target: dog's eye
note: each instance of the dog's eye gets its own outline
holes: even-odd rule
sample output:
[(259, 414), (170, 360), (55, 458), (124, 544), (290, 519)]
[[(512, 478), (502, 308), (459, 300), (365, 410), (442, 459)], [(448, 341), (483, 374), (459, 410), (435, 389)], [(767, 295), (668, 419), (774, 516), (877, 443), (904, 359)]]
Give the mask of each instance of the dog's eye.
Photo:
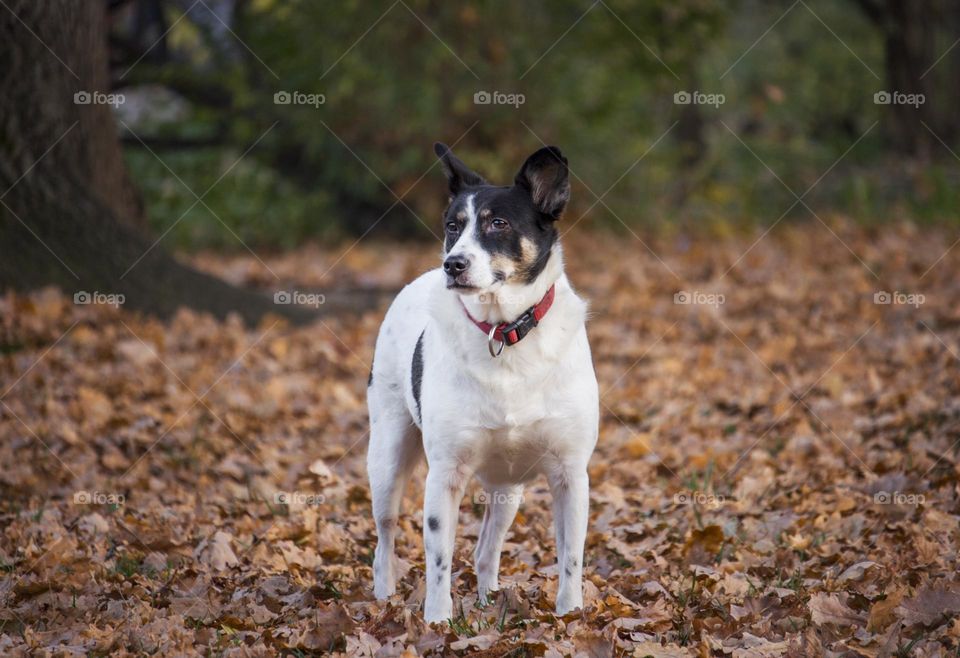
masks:
[(458, 228), (457, 223), (453, 221), (448, 221), (446, 224), (446, 231), (451, 234), (458, 233)]
[(496, 218), (491, 221), (491, 226), (496, 229), (504, 229), (508, 227), (509, 223), (505, 220), (501, 218)]

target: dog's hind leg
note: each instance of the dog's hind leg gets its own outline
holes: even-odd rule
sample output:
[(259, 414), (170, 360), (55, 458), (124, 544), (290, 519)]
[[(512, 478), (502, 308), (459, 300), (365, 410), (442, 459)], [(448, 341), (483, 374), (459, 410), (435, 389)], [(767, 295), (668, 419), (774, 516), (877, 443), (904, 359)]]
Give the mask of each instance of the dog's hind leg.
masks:
[(391, 404), (378, 406), (371, 400), (371, 432), (367, 460), (367, 467), (371, 493), (373, 513), (378, 539), (374, 557), (374, 593), (377, 599), (384, 599), (395, 593), (396, 581), (394, 547), (400, 506), (406, 481), (422, 454), (422, 445), (419, 432), (401, 401), (396, 400)]
[(487, 602), (490, 593), (498, 590), (498, 576), (501, 553), (504, 540), (513, 521), (522, 498), (523, 484), (499, 488), (494, 488), (486, 492), (484, 516), (474, 555), (474, 562), (478, 585), (478, 597), (481, 602)]

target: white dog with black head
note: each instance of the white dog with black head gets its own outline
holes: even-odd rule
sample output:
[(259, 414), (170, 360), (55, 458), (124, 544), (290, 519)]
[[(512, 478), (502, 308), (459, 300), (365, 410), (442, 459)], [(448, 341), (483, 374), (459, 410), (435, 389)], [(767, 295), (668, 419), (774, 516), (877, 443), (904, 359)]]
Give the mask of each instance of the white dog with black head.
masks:
[(524, 484), (543, 472), (551, 488), (560, 580), (555, 609), (561, 615), (582, 606), (582, 569), (589, 508), (588, 462), (598, 438), (598, 389), (585, 327), (586, 304), (577, 295), (566, 278), (556, 224), (570, 197), (567, 160), (555, 146), (541, 149), (528, 158), (510, 186), (492, 186), (462, 162), (443, 144), (434, 146), (449, 182), (450, 202), (444, 214), (445, 241), (443, 267), (427, 272), (403, 289), (389, 308), (378, 336), (368, 391), (371, 432), (367, 464), (378, 540), (374, 560), (374, 594), (380, 600), (395, 593), (394, 543), (405, 480), (424, 454), (427, 461), (423, 523), (426, 575), (425, 619), (433, 623), (452, 617), (451, 572), (460, 504), (470, 477), (477, 476), (485, 490), (486, 508), (474, 556), (480, 601), (497, 589), (501, 547), (521, 501)]

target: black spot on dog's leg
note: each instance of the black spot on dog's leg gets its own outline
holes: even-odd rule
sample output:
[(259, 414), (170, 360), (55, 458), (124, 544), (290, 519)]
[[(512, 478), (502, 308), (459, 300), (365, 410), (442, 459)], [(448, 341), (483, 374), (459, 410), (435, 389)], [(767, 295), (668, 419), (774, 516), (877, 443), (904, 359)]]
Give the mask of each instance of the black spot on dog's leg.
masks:
[(423, 372), (423, 340), (424, 332), (421, 332), (417, 342), (413, 356), (411, 371), (412, 389), (417, 408), (418, 419), (422, 424), (421, 401), (421, 392)]
[(572, 571), (568, 566), (565, 570), (565, 572), (568, 577), (571, 576), (572, 576)]
[(441, 567), (443, 563), (443, 558), (441, 554), (436, 555), (436, 565), (437, 567)]
[(435, 517), (429, 517), (427, 522), (428, 526), (431, 531), (437, 531), (440, 525), (439, 520)]

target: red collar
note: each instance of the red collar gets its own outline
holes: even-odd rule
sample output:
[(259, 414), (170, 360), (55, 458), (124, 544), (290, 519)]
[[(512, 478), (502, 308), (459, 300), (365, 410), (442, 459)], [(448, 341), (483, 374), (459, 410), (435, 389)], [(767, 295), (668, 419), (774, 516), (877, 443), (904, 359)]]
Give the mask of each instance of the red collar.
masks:
[[(536, 327), (552, 306), (555, 294), (555, 285), (552, 285), (538, 303), (528, 309), (515, 320), (509, 323), (503, 322), (496, 325), (474, 319), (464, 305), (464, 312), (470, 320), (493, 341), (498, 341), (504, 345), (513, 345), (523, 339), (532, 329)], [(490, 349), (492, 355), (498, 355), (499, 351), (495, 353), (491, 344)]]

